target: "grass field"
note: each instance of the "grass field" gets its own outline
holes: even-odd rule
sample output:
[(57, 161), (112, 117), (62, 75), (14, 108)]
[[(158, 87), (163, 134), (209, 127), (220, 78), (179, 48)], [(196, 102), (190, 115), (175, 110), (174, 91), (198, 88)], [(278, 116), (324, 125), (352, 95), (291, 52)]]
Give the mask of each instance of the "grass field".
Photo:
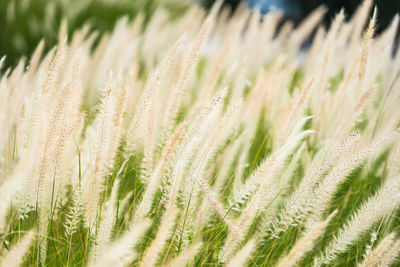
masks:
[[(0, 266), (314, 266), (395, 266), (400, 247), (399, 231), (400, 177), (400, 83), (400, 55), (394, 46), (399, 20), (397, 16), (383, 34), (375, 34), (377, 10), (366, 0), (351, 19), (340, 11), (327, 29), (321, 23), (325, 9), (317, 9), (295, 29), (289, 20), (277, 31), (282, 15), (278, 13), (269, 13), (261, 18), (259, 13), (240, 9), (231, 16), (217, 4), (208, 13), (196, 6), (185, 7), (179, 16), (157, 5), (147, 18), (139, 13), (131, 17), (121, 17), (113, 28), (95, 33), (88, 26), (72, 31), (60, 26), (56, 47), (48, 51), (48, 43), (40, 42), (30, 58), (0, 72)], [(314, 34), (310, 47), (304, 48)]]

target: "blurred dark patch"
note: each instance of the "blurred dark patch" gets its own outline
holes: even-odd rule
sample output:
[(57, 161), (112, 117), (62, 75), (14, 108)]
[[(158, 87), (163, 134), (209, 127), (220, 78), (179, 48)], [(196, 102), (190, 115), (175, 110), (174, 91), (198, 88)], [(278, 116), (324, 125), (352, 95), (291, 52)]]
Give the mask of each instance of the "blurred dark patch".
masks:
[[(278, 34), (285, 21), (290, 20), (297, 26), (305, 18), (317, 8), (323, 5), (327, 8), (327, 12), (324, 18), (323, 22), (326, 27), (328, 27), (337, 13), (339, 13), (341, 9), (344, 9), (347, 19), (351, 18), (354, 13), (364, 0), (328, 0), (324, 1), (320, 0), (239, 0), (224, 0), (224, 7), (227, 7), (231, 9), (231, 13), (234, 13), (240, 4), (243, 4), (251, 9), (257, 8), (264, 14), (274, 10), (278, 10), (283, 13), (283, 20), (277, 25), (276, 34)], [(400, 0), (374, 0), (373, 5), (377, 7), (378, 12), (376, 30), (378, 34), (388, 27), (394, 18), (395, 15), (400, 13)], [(396, 55), (400, 44), (400, 28), (399, 26), (393, 50), (393, 56)], [(196, 0), (199, 2), (206, 8), (210, 8), (217, 0)], [(301, 46), (302, 48), (306, 48), (310, 46), (316, 31), (314, 31), (309, 38), (304, 41)], [(372, 17), (373, 7), (370, 12), (370, 16)]]
[[(229, 7), (234, 11), (241, 2), (245, 2), (251, 8), (258, 6), (264, 14), (265, 13), (273, 9), (278, 9), (284, 12), (286, 18), (292, 19), (298, 23), (316, 8), (322, 5), (327, 7), (328, 11), (325, 17), (325, 23), (327, 26), (334, 16), (343, 8), (349, 18), (363, 1), (359, 0), (302, 0), (225, 0), (224, 5)], [(395, 15), (400, 12), (400, 0), (375, 0), (374, 3), (378, 9), (378, 24), (377, 30), (379, 32), (386, 28), (390, 23)], [(203, 0), (204, 6), (209, 8), (216, 0)]]
[[(308, 0), (304, 1), (298, 1), (305, 16), (314, 10), (317, 6), (324, 5), (328, 8), (328, 12), (325, 18), (325, 22), (329, 23), (334, 16), (343, 8), (348, 16), (350, 16), (354, 13), (357, 8), (363, 1), (361, 0), (334, 0), (330, 1), (312, 0)], [(373, 5), (376, 5), (378, 9), (378, 23), (377, 28), (378, 32), (379, 32), (386, 28), (390, 23), (395, 15), (400, 12), (400, 0), (375, 0)]]
[[(225, 0), (223, 6), (224, 4), (224, 8), (228, 8), (231, 9), (231, 12), (234, 12), (239, 5), (242, 1), (243, 0)], [(216, 1), (217, 0), (198, 0), (198, 3), (199, 1), (201, 5), (207, 9), (210, 9)]]

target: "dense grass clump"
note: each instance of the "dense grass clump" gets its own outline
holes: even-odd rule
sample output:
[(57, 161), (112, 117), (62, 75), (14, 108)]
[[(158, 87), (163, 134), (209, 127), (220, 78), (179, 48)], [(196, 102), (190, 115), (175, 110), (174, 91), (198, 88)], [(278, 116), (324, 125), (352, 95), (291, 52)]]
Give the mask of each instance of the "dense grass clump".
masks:
[[(41, 42), (25, 67), (23, 59), (15, 68), (2, 72), (0, 79), (0, 266), (297, 266), (388, 266), (395, 263), (400, 247), (398, 209), (400, 202), (400, 145), (399, 140), (400, 105), (400, 57), (393, 45), (399, 21), (396, 16), (391, 26), (378, 37), (374, 33), (377, 10), (371, 14), (371, 0), (366, 0), (353, 17), (347, 21), (343, 12), (337, 14), (328, 30), (319, 25), (325, 10), (320, 8), (294, 30), (288, 21), (276, 32), (282, 14), (270, 13), (261, 18), (259, 13), (240, 9), (228, 19), (230, 13), (216, 5), (209, 13), (192, 6), (182, 17), (171, 20), (170, 13), (161, 8), (157, 9), (144, 28), (142, 19), (121, 19), (110, 34), (100, 35), (99, 40), (85, 28), (67, 37), (62, 30), (58, 46), (46, 54)], [(311, 47), (304, 51), (303, 44), (316, 29)]]

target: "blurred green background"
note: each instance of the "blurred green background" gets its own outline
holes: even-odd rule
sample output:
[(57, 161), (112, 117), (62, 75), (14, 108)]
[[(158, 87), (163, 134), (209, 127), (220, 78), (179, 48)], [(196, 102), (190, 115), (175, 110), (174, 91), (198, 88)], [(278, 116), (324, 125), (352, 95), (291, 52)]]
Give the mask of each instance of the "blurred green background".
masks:
[(69, 35), (77, 29), (86, 24), (90, 25), (91, 29), (102, 33), (112, 30), (117, 20), (124, 16), (134, 19), (140, 13), (144, 15), (145, 25), (157, 7), (162, 6), (172, 13), (173, 17), (179, 16), (188, 7), (188, 1), (182, 0), (68, 0), (0, 0), (0, 57), (6, 55), (5, 67), (14, 66), (21, 57), (29, 57), (32, 53), (40, 41), (44, 38), (47, 50), (56, 44), (61, 23), (65, 19), (67, 23)]

